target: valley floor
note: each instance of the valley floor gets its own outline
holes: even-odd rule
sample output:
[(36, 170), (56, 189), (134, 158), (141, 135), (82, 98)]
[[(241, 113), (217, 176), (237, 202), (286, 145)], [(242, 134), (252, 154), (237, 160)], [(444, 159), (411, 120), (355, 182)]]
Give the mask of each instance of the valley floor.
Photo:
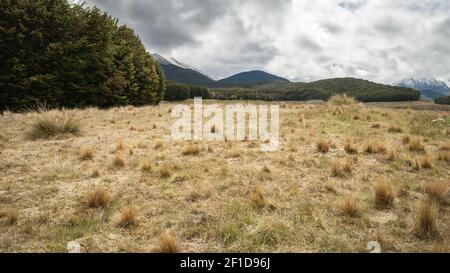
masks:
[[(171, 236), (182, 252), (365, 252), (369, 241), (378, 241), (384, 252), (450, 252), (450, 212), (448, 191), (450, 180), (450, 109), (416, 110), (414, 105), (397, 108), (381, 104), (341, 106), (281, 103), (281, 146), (278, 152), (262, 153), (258, 142), (201, 142), (196, 144), (172, 141), (170, 136), (173, 119), (170, 113), (175, 104), (165, 103), (156, 107), (71, 110), (51, 112), (57, 116), (73, 116), (81, 126), (81, 134), (47, 139), (30, 139), (27, 135), (39, 113), (16, 114), (4, 113), (0, 118), (0, 252), (67, 252), (67, 242), (78, 241), (83, 252), (144, 252), (161, 251), (162, 235)], [(94, 208), (85, 199), (99, 188), (110, 194), (110, 201), (103, 208)], [(381, 191), (390, 184), (393, 190), (385, 194), (388, 202), (382, 207), (382, 196), (375, 196), (376, 189)], [(131, 220), (123, 224), (128, 211)]]

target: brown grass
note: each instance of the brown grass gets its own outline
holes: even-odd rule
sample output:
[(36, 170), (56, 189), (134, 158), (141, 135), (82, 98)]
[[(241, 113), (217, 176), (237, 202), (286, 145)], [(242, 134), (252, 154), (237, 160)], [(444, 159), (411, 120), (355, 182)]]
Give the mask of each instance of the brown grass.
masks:
[(422, 144), (422, 140), (419, 138), (411, 138), (408, 147), (409, 151), (416, 152), (424, 152), (425, 150), (425, 146)]
[(251, 202), (254, 207), (258, 208), (262, 208), (266, 206), (265, 192), (263, 188), (261, 186), (257, 186), (250, 192), (250, 196), (249, 197)]
[(80, 160), (84, 161), (91, 160), (94, 158), (94, 154), (92, 148), (88, 147), (84, 147), (86, 148), (81, 148), (79, 151), (79, 156)]
[(138, 224), (138, 216), (139, 214), (138, 209), (132, 206), (127, 206), (129, 207), (126, 207), (120, 211), (119, 219), (117, 223), (118, 226), (123, 228), (127, 228), (135, 226), (139, 225)]
[(27, 134), (28, 137), (34, 140), (41, 139), (47, 139), (56, 137), (61, 136), (70, 135), (78, 135), (80, 132), (80, 123), (72, 117), (66, 114), (62, 113), (55, 113), (46, 109), (42, 109), (38, 111), (39, 115), (33, 122), (31, 126), (31, 130)]
[(142, 172), (151, 172), (152, 170), (152, 164), (151, 160), (147, 159), (145, 159), (141, 161), (141, 166), (140, 168)]
[(377, 182), (377, 183), (375, 187), (375, 202), (378, 207), (390, 207), (394, 204), (395, 196), (395, 192), (394, 192), (392, 183), (387, 181), (383, 179), (382, 179)]
[(318, 142), (316, 146), (318, 152), (323, 153), (324, 153), (324, 154), (329, 152), (330, 150), (330, 145), (329, 141), (322, 140)]
[(162, 141), (158, 141), (155, 145), (154, 149), (156, 150), (160, 150), (164, 148), (164, 143)]
[(110, 194), (105, 188), (99, 187), (93, 191), (89, 192), (85, 195), (85, 201), (88, 207), (91, 208), (100, 208), (104, 209), (108, 207), (110, 203), (111, 199), (111, 195)]
[(345, 151), (349, 154), (356, 154), (358, 153), (358, 149), (351, 141), (347, 141), (344, 147)]
[(17, 224), (19, 216), (17, 211), (15, 210), (8, 210), (4, 211), (0, 211), (0, 218), (6, 218), (6, 223), (11, 226)]
[(331, 166), (331, 176), (334, 177), (344, 177), (347, 175), (348, 175), (352, 174), (353, 164), (353, 160), (349, 158), (342, 161), (334, 161)]
[(167, 232), (161, 235), (158, 241), (157, 246), (154, 247), (152, 251), (154, 253), (179, 253), (181, 252), (181, 248), (177, 240), (174, 236)]
[(233, 148), (230, 153), (230, 157), (235, 158), (240, 158), (242, 156), (241, 151), (241, 150), (237, 148)]
[(382, 126), (378, 123), (373, 123), (375, 124), (372, 124), (371, 128), (376, 129), (380, 128)]
[(354, 218), (360, 216), (361, 212), (361, 210), (357, 200), (353, 197), (349, 196), (348, 198), (347, 196), (339, 206), (339, 210), (341, 214), (341, 215)]
[(439, 152), (437, 157), (439, 161), (443, 161), (449, 163), (450, 163), (450, 152)]
[(431, 158), (427, 156), (423, 157), (420, 161), (420, 166), (425, 169), (432, 169), (433, 167), (433, 163)]
[(440, 144), (439, 151), (443, 151), (450, 152), (450, 143), (446, 143), (441, 145)]
[(160, 177), (163, 178), (168, 178), (172, 176), (172, 170), (171, 166), (167, 163), (164, 163), (164, 164), (160, 166)]
[(418, 236), (431, 236), (437, 234), (437, 219), (439, 210), (437, 206), (428, 200), (422, 200), (417, 209), (415, 221), (415, 231)]
[(364, 151), (368, 154), (382, 154), (386, 152), (387, 150), (386, 146), (384, 144), (380, 143), (372, 143), (368, 144)]
[(189, 143), (185, 148), (182, 153), (184, 155), (190, 155), (195, 156), (199, 155), (201, 150), (199, 145), (198, 145), (194, 143)]
[(411, 137), (409, 136), (406, 136), (402, 137), (402, 144), (405, 145), (409, 144), (411, 140)]
[(448, 200), (450, 192), (450, 183), (448, 182), (437, 181), (433, 181), (431, 182), (427, 182), (424, 188), (425, 188), (425, 192), (431, 199), (441, 203), (445, 203)]
[(402, 133), (403, 131), (403, 130), (400, 126), (396, 125), (390, 125), (388, 129), (388, 132), (391, 133)]
[(116, 153), (114, 157), (113, 164), (116, 167), (120, 168), (125, 166), (126, 164), (125, 158), (123, 154), (121, 153)]

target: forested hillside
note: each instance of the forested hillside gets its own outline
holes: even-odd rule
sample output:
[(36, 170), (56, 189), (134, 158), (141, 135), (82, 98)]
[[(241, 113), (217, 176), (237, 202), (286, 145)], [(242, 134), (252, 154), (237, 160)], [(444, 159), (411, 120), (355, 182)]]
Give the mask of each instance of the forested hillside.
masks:
[(89, 8), (83, 5), (71, 5), (65, 0), (2, 0), (0, 10), (0, 34), (1, 38), (0, 49), (0, 110), (10, 109), (17, 110), (32, 106), (38, 102), (57, 107), (73, 107), (94, 106), (105, 107), (131, 104), (135, 105), (156, 104), (162, 100), (164, 92), (164, 77), (159, 65), (146, 50), (138, 36), (128, 27), (119, 25), (117, 20), (96, 8)]

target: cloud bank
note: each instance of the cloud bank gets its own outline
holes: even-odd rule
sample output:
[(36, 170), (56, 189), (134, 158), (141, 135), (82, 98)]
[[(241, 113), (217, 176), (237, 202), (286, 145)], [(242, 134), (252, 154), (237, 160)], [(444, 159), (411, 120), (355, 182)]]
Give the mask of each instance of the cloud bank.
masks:
[(433, 77), (450, 80), (450, 1), (444, 0), (245, 0), (163, 0), (88, 0), (88, 5), (96, 5), (119, 19), (121, 23), (133, 27), (150, 52), (173, 57), (198, 68), (216, 78), (222, 78), (238, 72), (259, 69), (298, 81), (308, 81), (325, 78), (350, 76), (388, 83), (407, 77)]

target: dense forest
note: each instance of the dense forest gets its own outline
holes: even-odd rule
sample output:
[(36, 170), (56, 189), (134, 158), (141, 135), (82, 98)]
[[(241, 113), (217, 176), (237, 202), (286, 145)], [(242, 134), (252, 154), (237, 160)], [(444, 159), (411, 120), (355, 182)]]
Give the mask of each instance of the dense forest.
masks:
[(164, 98), (165, 101), (182, 101), (188, 99), (192, 99), (196, 97), (201, 97), (204, 99), (209, 99), (212, 97), (210, 92), (207, 88), (183, 84), (179, 84), (171, 82), (167, 82)]
[(438, 104), (446, 105), (450, 105), (450, 96), (446, 96), (448, 97), (442, 97), (435, 100), (435, 103)]
[(355, 98), (360, 101), (365, 102), (402, 101), (414, 101), (420, 99), (420, 92), (407, 88), (390, 86), (359, 79), (351, 78), (337, 78), (318, 81), (310, 83), (295, 83), (275, 82), (250, 88), (237, 88), (211, 89), (212, 96), (217, 99), (224, 100), (255, 100), (278, 101), (294, 101), (317, 100), (327, 100), (332, 96), (336, 94), (344, 93)]
[(77, 107), (90, 106), (107, 107), (111, 106), (157, 104), (162, 100), (165, 87), (163, 73), (159, 65), (146, 50), (138, 36), (128, 27), (119, 25), (117, 20), (97, 8), (90, 8), (83, 5), (70, 4), (65, 0), (1, 0), (0, 13), (0, 110), (17, 110), (32, 106), (37, 103), (43, 103), (56, 107)]

